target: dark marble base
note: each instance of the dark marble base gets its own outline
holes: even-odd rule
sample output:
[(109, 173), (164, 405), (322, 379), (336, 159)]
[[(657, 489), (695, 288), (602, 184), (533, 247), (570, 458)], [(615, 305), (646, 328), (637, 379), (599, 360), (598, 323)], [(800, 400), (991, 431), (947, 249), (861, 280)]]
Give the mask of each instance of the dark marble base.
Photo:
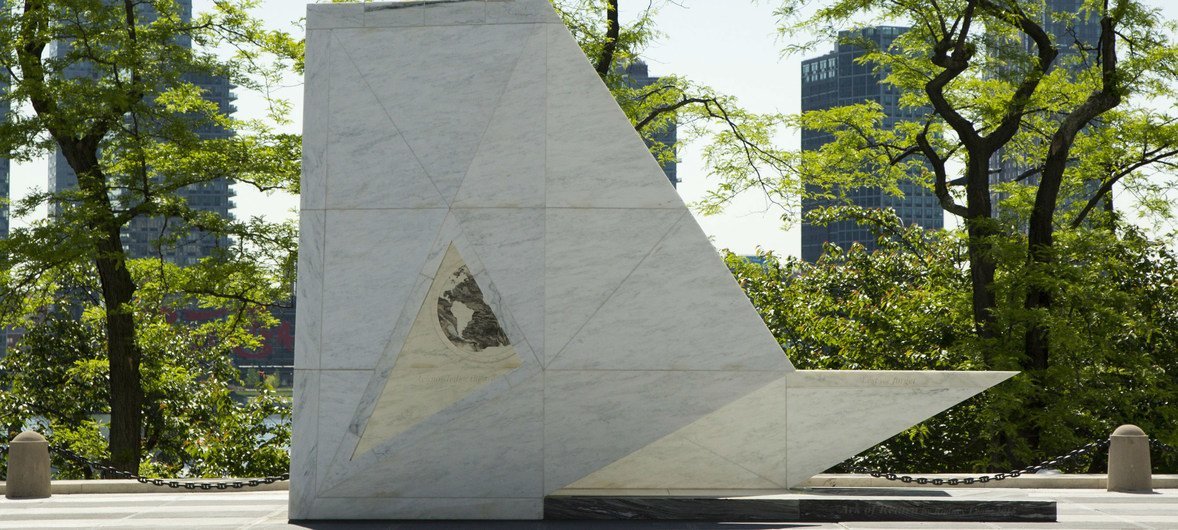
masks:
[(809, 496), (800, 494), (770, 498), (742, 498), (654, 496), (550, 496), (545, 499), (544, 516), (546, 520), (654, 520), (758, 522), (915, 521), (992, 522), (1056, 522), (1056, 505), (1054, 501), (962, 499), (949, 497), (931, 498), (916, 494), (906, 498), (857, 498), (853, 496)]

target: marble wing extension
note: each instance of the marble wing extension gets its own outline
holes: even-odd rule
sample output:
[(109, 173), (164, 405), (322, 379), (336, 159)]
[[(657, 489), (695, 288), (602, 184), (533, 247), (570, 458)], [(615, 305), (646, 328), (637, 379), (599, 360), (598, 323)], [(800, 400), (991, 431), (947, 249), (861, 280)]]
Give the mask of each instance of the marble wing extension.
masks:
[(721, 489), (750, 491), (787, 488), (1007, 378), (1010, 372), (812, 372), (795, 370), (547, 0), (424, 0), (309, 6), (296, 348), (296, 377), (290, 514), (293, 519), (540, 518), (545, 495), (580, 490)]

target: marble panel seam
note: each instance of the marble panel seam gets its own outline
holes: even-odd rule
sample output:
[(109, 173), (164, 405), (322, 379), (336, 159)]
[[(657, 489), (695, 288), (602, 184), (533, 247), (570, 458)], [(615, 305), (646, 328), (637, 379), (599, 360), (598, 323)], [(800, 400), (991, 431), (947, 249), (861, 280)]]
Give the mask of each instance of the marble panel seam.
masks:
[(443, 500), (466, 499), (489, 500), (525, 500), (529, 501), (542, 499), (542, 496), (530, 497), (478, 497), (466, 496), (444, 497), (433, 496), (423, 497), (401, 496), (373, 497), (332, 496), (320, 496), (314, 497), (317, 499), (371, 499), (375, 498), (384, 499), (404, 499), (427, 500)]
[[(611, 368), (581, 368), (573, 367), (569, 368), (549, 367), (544, 371), (557, 372), (661, 372), (690, 373), (699, 372), (703, 373), (716, 372), (739, 373), (770, 373), (785, 374), (789, 370), (782, 368), (763, 368), (757, 369), (722, 367), (714, 368)], [(952, 387), (927, 387), (935, 389), (946, 388)], [(848, 387), (851, 388), (864, 388), (862, 387)], [(791, 389), (796, 388), (791, 386)]]
[[(333, 104), (334, 67), (330, 64), (332, 57), (332, 48), (338, 40), (332, 29), (321, 30), (326, 34), (328, 54), (326, 60), (330, 63), (326, 65), (326, 71), (321, 74), (327, 76), (326, 98), (327, 114), (327, 123), (321, 126), (327, 131), (323, 154), (323, 170), (322, 197), (323, 211), (327, 210), (330, 183), (332, 174), (331, 159), (331, 148), (333, 143), (330, 138), (331, 124), (334, 119)], [(324, 239), (323, 254), (326, 256), (327, 227), (326, 214), (324, 218), (323, 235)], [(320, 334), (319, 357), (322, 358), (322, 328)], [(321, 308), (320, 315), (321, 321), (323, 313), (322, 308), (324, 297), (321, 292), (320, 301)], [(321, 287), (325, 284), (326, 269), (322, 269), (325, 278), (321, 278)], [(346, 53), (343, 47), (339, 48)], [(326, 257), (324, 258), (324, 265), (326, 262)]]
[(460, 26), (464, 27), (477, 26), (507, 26), (530, 25), (556, 25), (555, 23), (536, 21), (522, 21), (518, 22), (469, 23), (454, 22), (456, 23), (433, 23), (418, 25), (390, 26), (341, 25), (326, 26), (313, 28), (312, 31), (331, 31), (337, 29), (373, 29), (382, 28), (387, 29), (410, 28), (451, 27)]
[(567, 342), (561, 346), (559, 350), (548, 361), (545, 366), (551, 366), (577, 337), (589, 322), (593, 321), (597, 314), (617, 293), (621, 286), (625, 285), (627, 281), (658, 248), (682, 221), (684, 217), (690, 215), (685, 209), (677, 218), (674, 222), (670, 223), (666, 231), (654, 244), (627, 274), (611, 291), (569, 338)]
[(556, 210), (677, 210), (683, 209), (682, 205), (672, 206), (623, 206), (619, 207), (601, 206), (563, 206), (565, 205), (553, 206), (549, 205), (544, 208)]
[(763, 479), (772, 484), (784, 487), (778, 480), (775, 480), (749, 468), (727, 457), (716, 452), (709, 448), (698, 443), (687, 436), (678, 436), (683, 440), (719, 458), (748, 472), (753, 475)]
[[(504, 84), (499, 94), (496, 98), (494, 106), (489, 114), (490, 118), (481, 133), (479, 140), (476, 144), (474, 150), (474, 154), (464, 171), (461, 179), (455, 189), (455, 196), (447, 200), (447, 204), (452, 204), (457, 198), (463, 187), (471, 169), (476, 161), (486, 139), (487, 133), (495, 122), (495, 118), (500, 108), (503, 104), (503, 100), (508, 89), (512, 85), (513, 77), (521, 62), (523, 57), (523, 45), (527, 43), (525, 42), (520, 44), (517, 57), (510, 67), (510, 71)], [(533, 38), (529, 35), (528, 39)]]
[(356, 69), (360, 73), (359, 78), (377, 103), (381, 110), (404, 143), (407, 149), (414, 158), (422, 172), (426, 175), (435, 191), (443, 200), (448, 206), (452, 201), (446, 199), (445, 195), (441, 192), (433, 178), (409, 143), (403, 136), (401, 127), (397, 123), (382, 101), (357, 63), (347, 48), (340, 39), (336, 36), (336, 43), (347, 59)]
[(330, 208), (319, 210), (305, 210), (309, 211), (346, 212), (353, 211), (388, 211), (411, 210), (428, 210), (449, 211), (451, 208), (436, 206), (408, 207), (352, 207)]

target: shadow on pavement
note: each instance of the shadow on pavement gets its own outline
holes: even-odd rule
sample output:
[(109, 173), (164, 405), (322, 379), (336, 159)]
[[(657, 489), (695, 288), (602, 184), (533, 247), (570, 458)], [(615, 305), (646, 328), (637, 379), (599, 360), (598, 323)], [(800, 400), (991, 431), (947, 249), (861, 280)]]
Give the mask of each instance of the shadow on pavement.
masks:
[(434, 530), (438, 529), (455, 530), (547, 530), (551, 529), (568, 530), (724, 530), (763, 530), (797, 528), (812, 528), (821, 526), (820, 524), (794, 523), (736, 523), (685, 521), (427, 521), (289, 521), (291, 526), (316, 530), (331, 530), (335, 529), (358, 530), (362, 529), (381, 530)]

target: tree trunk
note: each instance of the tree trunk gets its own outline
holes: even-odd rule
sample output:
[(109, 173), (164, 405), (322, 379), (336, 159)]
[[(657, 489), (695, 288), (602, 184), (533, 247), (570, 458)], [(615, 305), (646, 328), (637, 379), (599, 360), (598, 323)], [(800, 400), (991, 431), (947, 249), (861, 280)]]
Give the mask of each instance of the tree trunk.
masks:
[(87, 205), (93, 208), (89, 225), (95, 227), (94, 241), (96, 253), (95, 264), (98, 272), (105, 313), (107, 353), (110, 374), (109, 383), (111, 414), (109, 449), (111, 456), (111, 465), (121, 471), (137, 473), (139, 468), (142, 432), (142, 413), (143, 395), (140, 372), (141, 352), (136, 343), (136, 325), (131, 304), (136, 288), (127, 266), (121, 239), (121, 227), (116, 219), (103, 174), (99, 166), (97, 140), (80, 140), (75, 142), (60, 142), (63, 154), (78, 177), (79, 188), (88, 196)]
[[(996, 307), (996, 300), (993, 288), (997, 266), (993, 250), (993, 237), (998, 234), (992, 219), (992, 209), (989, 185), (989, 157), (982, 153), (975, 155), (971, 152), (966, 170), (967, 188), (967, 215), (966, 222), (972, 294), (972, 311), (975, 329), (980, 338), (993, 338), (997, 332), (994, 328), (995, 317), (992, 310)], [(989, 368), (989, 359), (986, 359)]]
[(100, 255), (113, 257), (101, 257), (95, 261), (99, 271), (106, 311), (106, 335), (110, 375), (111, 419), (109, 447), (112, 465), (119, 470), (137, 473), (140, 459), (143, 394), (139, 372), (141, 353), (135, 342), (135, 322), (131, 304), (135, 286), (127, 269), (117, 229), (113, 234), (99, 242)]

